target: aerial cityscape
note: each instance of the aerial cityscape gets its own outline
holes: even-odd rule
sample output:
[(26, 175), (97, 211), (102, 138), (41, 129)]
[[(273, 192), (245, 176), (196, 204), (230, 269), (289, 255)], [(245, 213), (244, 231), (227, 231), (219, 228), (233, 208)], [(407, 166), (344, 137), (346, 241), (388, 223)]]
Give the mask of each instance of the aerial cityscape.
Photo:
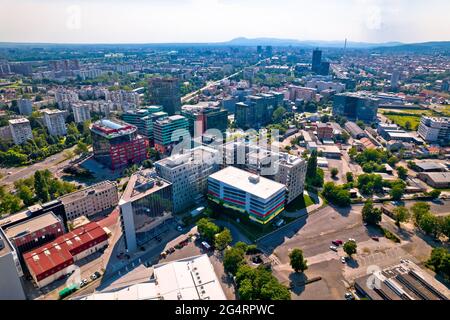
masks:
[[(347, 1), (340, 5), (328, 0), (308, 6), (305, 1), (250, 1), (242, 6), (236, 1), (137, 1), (65, 1), (54, 5), (47, 1), (38, 8), (37, 1), (5, 1), (0, 7), (11, 13), (0, 24), (0, 255), (0, 300), (404, 300), (449, 300), (450, 290), (450, 22), (447, 17), (450, 7), (445, 1), (433, 0), (436, 22), (427, 18), (420, 1)], [(411, 17), (398, 22), (392, 16), (399, 10), (424, 18), (409, 30)], [(254, 8), (264, 22), (239, 21)], [(331, 12), (335, 6), (336, 14), (353, 14), (359, 18), (337, 22)], [(294, 9), (302, 7), (302, 19), (296, 31)], [(59, 15), (43, 23), (35, 21), (35, 15)], [(100, 5), (106, 7), (105, 16), (96, 15)], [(269, 12), (278, 9), (269, 28)], [(165, 24), (159, 16), (173, 13)], [(20, 23), (15, 20), (21, 9), (24, 15)], [(155, 19), (146, 25), (144, 13)], [(114, 18), (125, 30), (115, 29)], [(233, 18), (233, 9), (243, 9)], [(223, 20), (216, 10), (223, 10)]]

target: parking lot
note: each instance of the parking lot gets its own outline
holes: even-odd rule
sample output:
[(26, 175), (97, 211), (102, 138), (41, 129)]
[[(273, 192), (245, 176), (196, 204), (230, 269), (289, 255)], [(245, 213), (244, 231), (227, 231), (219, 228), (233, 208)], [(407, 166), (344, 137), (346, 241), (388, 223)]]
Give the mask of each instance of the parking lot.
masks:
[[(294, 285), (292, 291), (292, 299), (344, 299), (344, 295), (350, 288), (354, 279), (364, 275), (373, 268), (381, 268), (398, 263), (402, 259), (408, 259), (414, 262), (423, 262), (429, 255), (431, 248), (424, 240), (417, 236), (402, 239), (400, 244), (394, 242), (383, 237), (378, 229), (363, 225), (361, 217), (362, 205), (354, 205), (348, 209), (338, 209), (331, 207), (322, 208), (310, 216), (296, 221), (261, 239), (258, 243), (259, 247), (270, 257), (273, 262), (274, 275), (281, 281), (287, 285)], [(308, 268), (304, 275), (304, 280), (317, 277), (322, 279), (305, 285), (296, 285), (295, 274), (289, 264), (289, 252), (295, 248), (300, 248), (308, 262)], [(357, 241), (357, 254), (349, 259), (341, 246), (335, 251), (330, 249), (333, 240), (347, 241), (351, 237)], [(392, 224), (392, 230), (396, 231), (396, 227), (391, 220), (383, 216), (383, 225)], [(344, 264), (341, 260), (341, 257), (347, 257)]]

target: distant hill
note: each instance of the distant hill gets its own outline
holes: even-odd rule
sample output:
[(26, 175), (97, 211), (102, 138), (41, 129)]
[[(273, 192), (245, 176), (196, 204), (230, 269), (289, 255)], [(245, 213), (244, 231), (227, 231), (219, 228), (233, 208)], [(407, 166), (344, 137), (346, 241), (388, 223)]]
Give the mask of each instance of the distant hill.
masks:
[(437, 51), (450, 53), (450, 41), (433, 41), (435, 42), (414, 43), (408, 44), (404, 44), (392, 47), (379, 47), (374, 49), (384, 52), (416, 52), (420, 53), (431, 52), (435, 52)]
[[(266, 46), (270, 45), (275, 46), (295, 46), (311, 48), (311, 47), (332, 48), (343, 48), (345, 41), (326, 41), (314, 40), (302, 41), (294, 39), (265, 38), (250, 38), (240, 37), (231, 40), (227, 42), (219, 43), (223, 45), (246, 46), (258, 46), (256, 45)], [(366, 48), (389, 47), (401, 45), (403, 44), (399, 42), (375, 43), (359, 42), (355, 42), (347, 41), (347, 48)]]

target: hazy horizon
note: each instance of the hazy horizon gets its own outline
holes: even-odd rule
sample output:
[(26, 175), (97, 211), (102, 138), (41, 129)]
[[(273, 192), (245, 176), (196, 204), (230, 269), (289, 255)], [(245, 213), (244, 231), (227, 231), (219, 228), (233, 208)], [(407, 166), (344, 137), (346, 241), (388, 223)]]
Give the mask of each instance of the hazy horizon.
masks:
[(410, 43), (450, 40), (450, 19), (446, 16), (450, 9), (450, 2), (445, 0), (325, 0), (312, 2), (303, 0), (248, 0), (244, 2), (236, 0), (130, 0), (126, 1), (112, 0), (0, 0), (0, 7), (4, 13), (0, 22), (0, 42), (71, 44), (103, 44), (206, 43), (225, 42), (238, 37), (255, 38), (274, 38), (304, 41), (343, 41), (375, 43), (395, 42)]

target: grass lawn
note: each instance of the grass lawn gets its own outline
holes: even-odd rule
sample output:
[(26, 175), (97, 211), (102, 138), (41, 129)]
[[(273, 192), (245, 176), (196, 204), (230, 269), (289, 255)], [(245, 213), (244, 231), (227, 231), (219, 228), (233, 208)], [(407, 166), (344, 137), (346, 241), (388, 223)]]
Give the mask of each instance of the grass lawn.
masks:
[(300, 196), (295, 199), (295, 200), (285, 207), (285, 210), (288, 212), (294, 212), (305, 208), (316, 203), (314, 201), (309, 195), (305, 194), (304, 193), (303, 197)]
[(403, 115), (400, 113), (396, 115), (389, 114), (391, 115), (385, 115), (386, 117), (404, 129), (406, 129), (406, 124), (409, 120), (410, 126), (411, 124), (410, 130), (417, 130), (418, 126), (419, 126), (420, 122), (421, 115), (414, 116), (410, 115)]

